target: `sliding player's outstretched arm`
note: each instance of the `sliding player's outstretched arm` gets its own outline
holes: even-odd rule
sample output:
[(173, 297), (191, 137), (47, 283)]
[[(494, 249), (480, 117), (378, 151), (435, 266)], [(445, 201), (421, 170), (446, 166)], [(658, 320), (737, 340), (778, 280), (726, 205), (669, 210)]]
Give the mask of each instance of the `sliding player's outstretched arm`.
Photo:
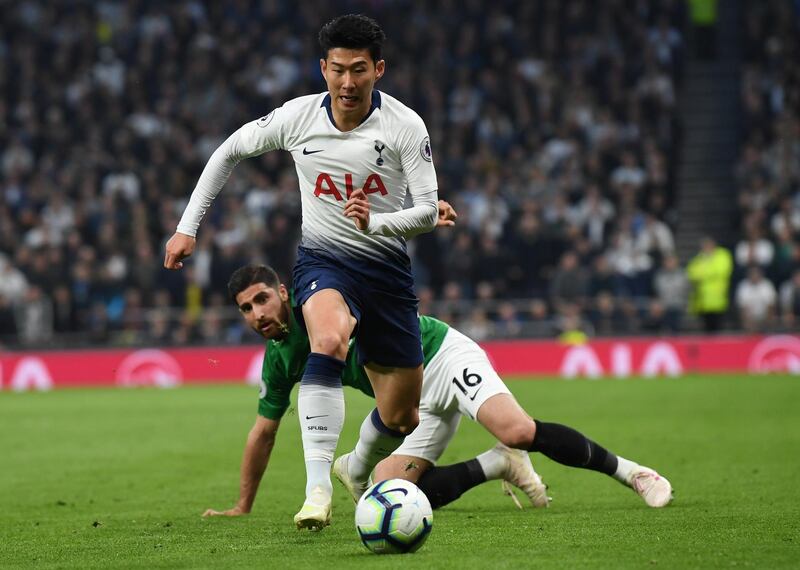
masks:
[(240, 474), (240, 492), (239, 499), (234, 507), (223, 511), (208, 509), (203, 513), (203, 517), (216, 516), (238, 516), (250, 513), (257, 493), (260, 482), (267, 467), (274, 444), (276, 435), (279, 425), (279, 420), (273, 420), (258, 415), (255, 423), (249, 432), (242, 460)]

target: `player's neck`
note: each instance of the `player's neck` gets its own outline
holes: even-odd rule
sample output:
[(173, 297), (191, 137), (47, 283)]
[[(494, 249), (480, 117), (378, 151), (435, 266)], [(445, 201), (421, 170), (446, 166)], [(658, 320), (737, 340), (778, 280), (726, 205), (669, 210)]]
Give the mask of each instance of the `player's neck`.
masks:
[(332, 110), (332, 112), (336, 127), (339, 131), (348, 132), (353, 130), (360, 125), (369, 114), (371, 109), (371, 102), (366, 101), (364, 106), (354, 110), (346, 112), (335, 107)]

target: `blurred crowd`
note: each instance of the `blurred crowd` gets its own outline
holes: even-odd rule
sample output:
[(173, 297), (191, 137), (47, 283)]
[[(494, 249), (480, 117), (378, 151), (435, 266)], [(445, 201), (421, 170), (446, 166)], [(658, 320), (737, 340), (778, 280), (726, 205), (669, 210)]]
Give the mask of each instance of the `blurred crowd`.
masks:
[(761, 330), (781, 325), (786, 328), (794, 327), (800, 317), (800, 5), (786, 0), (750, 1), (746, 3), (743, 70), (741, 87), (742, 125), (741, 157), (735, 171), (740, 213), (738, 231), (740, 240), (733, 246), (734, 270), (732, 295), (739, 324), (749, 330)]
[[(241, 163), (207, 215), (191, 262), (179, 273), (161, 269), (163, 249), (210, 154), (232, 131), (293, 97), (323, 91), (316, 35), (322, 23), (343, 12), (364, 12), (376, 18), (387, 32), (387, 73), (377, 86), (414, 108), (427, 121), (442, 196), (460, 213), (457, 227), (414, 238), (409, 244), (423, 312), (447, 319), (476, 337), (551, 336), (576, 330), (591, 334), (661, 333), (682, 330), (691, 282), (674, 253), (674, 173), (681, 138), (676, 105), (684, 64), (687, 9), (684, 0), (533, 0), (461, 1), (387, 0), (355, 1), (210, 0), (57, 2), (21, 0), (0, 3), (0, 345), (238, 343), (246, 334), (224, 290), (233, 269), (250, 261), (267, 262), (288, 280), (299, 235), (299, 197), (291, 156), (277, 151)], [(743, 88), (748, 124), (740, 175), (743, 227), (771, 231), (777, 244), (766, 267), (772, 268), (786, 224), (800, 227), (796, 198), (788, 190), (798, 171), (797, 117), (786, 110), (797, 101), (796, 30), (770, 8), (759, 13), (784, 23), (748, 24), (749, 66)], [(777, 29), (777, 49), (760, 47), (760, 41)]]

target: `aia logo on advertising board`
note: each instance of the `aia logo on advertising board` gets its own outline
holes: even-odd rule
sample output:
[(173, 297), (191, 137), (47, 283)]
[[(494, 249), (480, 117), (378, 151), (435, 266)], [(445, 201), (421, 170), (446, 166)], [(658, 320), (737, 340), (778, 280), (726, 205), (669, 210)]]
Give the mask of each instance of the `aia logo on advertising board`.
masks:
[(168, 388), (180, 385), (183, 377), (182, 368), (174, 357), (163, 351), (155, 349), (147, 349), (134, 352), (125, 358), (118, 367), (116, 374), (116, 383), (121, 386), (131, 387), (136, 386), (152, 386)]
[(793, 374), (800, 374), (800, 338), (788, 335), (779, 335), (765, 338), (755, 346), (750, 356), (748, 364), (748, 371), (756, 373), (787, 372)]

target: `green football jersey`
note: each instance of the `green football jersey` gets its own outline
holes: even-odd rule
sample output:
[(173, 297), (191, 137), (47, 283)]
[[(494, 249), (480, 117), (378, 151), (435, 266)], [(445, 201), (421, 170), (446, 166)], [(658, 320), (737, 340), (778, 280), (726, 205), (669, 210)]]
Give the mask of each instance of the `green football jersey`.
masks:
[[(264, 417), (276, 420), (282, 417), (290, 405), (290, 396), (293, 386), (301, 381), (310, 349), (309, 341), (305, 331), (296, 321), (290, 310), (287, 336), (280, 340), (271, 340), (267, 342), (262, 369), (258, 414)], [(428, 364), (439, 349), (449, 328), (445, 323), (434, 318), (422, 316), (420, 320), (424, 366)], [(342, 379), (343, 385), (352, 387), (373, 398), (374, 393), (363, 366), (358, 365), (358, 356), (354, 340), (351, 340)]]

